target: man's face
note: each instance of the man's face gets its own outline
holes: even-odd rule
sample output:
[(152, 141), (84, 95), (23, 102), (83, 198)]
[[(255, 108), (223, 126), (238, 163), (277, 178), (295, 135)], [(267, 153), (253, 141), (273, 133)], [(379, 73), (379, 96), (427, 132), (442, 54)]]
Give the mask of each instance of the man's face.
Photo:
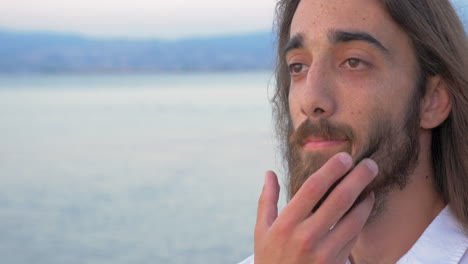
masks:
[(415, 55), (408, 37), (392, 20), (377, 0), (301, 0), (292, 22), (290, 40), (286, 48), (285, 58), (291, 73), (291, 83), (289, 95), (290, 114), (294, 132), (290, 138), (289, 148), (290, 152), (289, 163), (291, 169), (290, 190), (291, 198), (306, 179), (336, 153), (343, 151), (349, 152), (356, 161), (369, 157), (375, 160), (381, 170), (375, 181), (365, 190), (364, 194), (372, 190), (376, 192), (377, 206), (382, 206), (384, 195), (394, 188), (403, 188), (407, 181), (407, 177), (417, 162), (418, 150), (418, 130), (419, 98), (416, 92), (419, 87)]

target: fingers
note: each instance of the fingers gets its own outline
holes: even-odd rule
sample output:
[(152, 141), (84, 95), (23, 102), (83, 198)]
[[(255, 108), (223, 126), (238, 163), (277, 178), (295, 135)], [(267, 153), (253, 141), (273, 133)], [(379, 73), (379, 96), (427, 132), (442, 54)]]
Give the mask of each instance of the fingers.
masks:
[[(323, 244), (324, 250), (333, 250), (334, 247), (336, 251), (335, 253), (338, 258), (342, 256), (349, 256), (350, 253), (354, 245), (359, 234), (362, 230), (372, 210), (373, 206), (375, 202), (375, 196), (373, 192), (366, 197), (363, 201), (354, 208), (330, 231), (329, 235)], [(336, 249), (335, 245), (340, 243), (348, 243), (340, 250)]]
[(376, 176), (378, 172), (378, 168), (375, 162), (369, 159), (365, 159), (356, 166), (335, 188), (321, 206), (319, 210), (304, 222), (305, 226), (304, 228), (308, 229), (307, 225), (312, 225), (316, 227), (320, 227), (323, 231), (329, 230), (332, 225), (336, 224), (351, 207), (364, 189)]
[[(375, 177), (377, 173), (377, 165), (372, 160), (364, 160), (353, 169), (347, 176), (343, 177), (350, 169), (352, 165), (352, 157), (346, 153), (339, 153), (333, 157), (316, 172), (308, 178), (279, 216), (277, 205), (279, 194), (279, 187), (276, 175), (272, 172), (267, 172), (265, 179), (265, 184), (259, 201), (255, 234), (255, 261), (261, 263), (284, 263), (293, 260), (299, 263), (311, 263), (315, 260), (319, 260), (323, 263), (344, 263), (348, 257), (372, 209), (375, 198), (370, 196), (350, 210), (356, 199), (363, 190)], [(327, 197), (317, 210), (311, 213), (313, 209), (326, 193)], [(333, 186), (331, 193), (327, 192)], [(334, 228), (329, 230), (334, 224)]]
[(278, 209), (277, 207), (279, 196), (280, 187), (279, 186), (277, 177), (275, 173), (271, 171), (267, 171), (265, 175), (265, 181), (263, 189), (258, 203), (257, 218), (255, 230), (255, 240), (260, 239), (267, 231), (278, 216)]
[(345, 175), (352, 165), (352, 158), (348, 153), (339, 153), (334, 156), (328, 161), (316, 172), (308, 178), (290, 202), (284, 209), (282, 215), (290, 217), (284, 220), (289, 223), (296, 223), (301, 222), (310, 215), (311, 211), (333, 184), (340, 178)]

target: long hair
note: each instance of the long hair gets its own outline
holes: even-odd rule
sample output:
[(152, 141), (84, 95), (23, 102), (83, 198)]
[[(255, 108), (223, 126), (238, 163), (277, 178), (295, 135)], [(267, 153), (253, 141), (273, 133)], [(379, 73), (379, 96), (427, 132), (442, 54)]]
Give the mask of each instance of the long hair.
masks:
[[(418, 70), (423, 78), (438, 75), (443, 79), (446, 84), (452, 106), (451, 112), (446, 120), (439, 126), (432, 130), (432, 139), (431, 148), (432, 162), (437, 188), (445, 201), (450, 204), (452, 211), (468, 232), (468, 40), (462, 23), (449, 0), (378, 0), (397, 24), (404, 30), (411, 40), (418, 62)], [(280, 0), (277, 5), (275, 26), (277, 35), (277, 60), (275, 72), (276, 88), (272, 101), (273, 113), (277, 133), (284, 160), (290, 155), (287, 145), (288, 138), (293, 130), (290, 116), (288, 100), (290, 81), (289, 71), (286, 62), (283, 57), (283, 50), (289, 38), (292, 19), (299, 4), (300, 0)], [(288, 173), (292, 170), (287, 163), (285, 168)], [(422, 96), (425, 91), (418, 91)]]

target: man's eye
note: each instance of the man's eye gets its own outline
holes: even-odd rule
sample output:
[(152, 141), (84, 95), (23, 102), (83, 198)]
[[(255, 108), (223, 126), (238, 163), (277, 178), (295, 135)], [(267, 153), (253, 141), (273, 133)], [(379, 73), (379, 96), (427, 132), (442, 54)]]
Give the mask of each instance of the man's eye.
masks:
[(297, 75), (308, 70), (308, 66), (305, 65), (301, 63), (294, 63), (289, 65), (289, 71), (291, 75)]
[(350, 69), (354, 70), (358, 70), (367, 65), (366, 62), (363, 61), (359, 59), (355, 58), (350, 58), (345, 61), (345, 65), (344, 66)]

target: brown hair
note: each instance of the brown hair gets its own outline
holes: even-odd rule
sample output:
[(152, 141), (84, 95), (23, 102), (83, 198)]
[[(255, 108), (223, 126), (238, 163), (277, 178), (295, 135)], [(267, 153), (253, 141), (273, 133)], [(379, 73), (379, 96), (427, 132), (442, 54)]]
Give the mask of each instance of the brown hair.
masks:
[[(449, 0), (379, 0), (394, 21), (407, 33), (411, 40), (418, 60), (419, 71), (424, 79), (430, 76), (439, 75), (445, 81), (452, 105), (452, 110), (447, 119), (439, 126), (432, 130), (432, 163), (437, 187), (446, 202), (449, 203), (455, 215), (468, 231), (468, 64), (468, 41), (463, 25)], [(288, 98), (290, 82), (288, 67), (283, 57), (283, 50), (289, 38), (291, 23), (300, 0), (280, 0), (277, 5), (275, 26), (277, 31), (278, 50), (275, 74), (276, 78), (276, 89), (272, 102), (276, 128), (284, 160), (290, 155), (287, 143), (289, 136), (293, 131), (289, 110)], [(290, 164), (286, 164), (286, 171), (291, 172)]]

